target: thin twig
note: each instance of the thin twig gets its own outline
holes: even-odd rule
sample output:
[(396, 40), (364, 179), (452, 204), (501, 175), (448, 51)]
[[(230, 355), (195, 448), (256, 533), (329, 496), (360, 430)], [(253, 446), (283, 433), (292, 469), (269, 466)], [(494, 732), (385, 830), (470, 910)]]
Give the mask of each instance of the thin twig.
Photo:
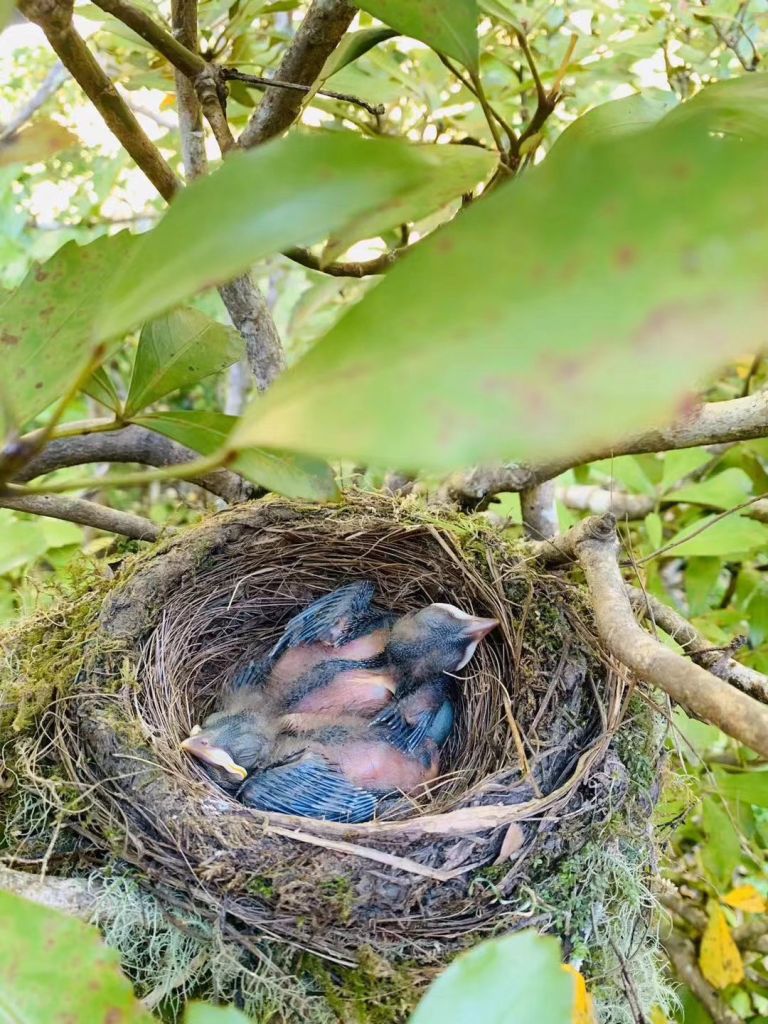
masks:
[(57, 91), (70, 75), (61, 63), (57, 62), (48, 74), (42, 84), (32, 97), (24, 103), (18, 109), (0, 129), (0, 142), (7, 140), (26, 124), (34, 115)]
[(221, 75), (226, 80), (233, 80), (242, 82), (247, 85), (264, 90), (270, 88), (287, 89), (301, 92), (305, 94), (315, 92), (320, 95), (357, 105), (377, 117), (384, 114), (385, 108), (383, 104), (373, 105), (355, 95), (324, 89), (314, 90), (312, 86), (244, 73), (233, 67), (221, 67)]
[(95, 502), (84, 499), (45, 495), (14, 497), (7, 494), (0, 494), (0, 507), (6, 508), (25, 513), (66, 521), (143, 541), (157, 541), (164, 531), (148, 519), (134, 514), (109, 508)]

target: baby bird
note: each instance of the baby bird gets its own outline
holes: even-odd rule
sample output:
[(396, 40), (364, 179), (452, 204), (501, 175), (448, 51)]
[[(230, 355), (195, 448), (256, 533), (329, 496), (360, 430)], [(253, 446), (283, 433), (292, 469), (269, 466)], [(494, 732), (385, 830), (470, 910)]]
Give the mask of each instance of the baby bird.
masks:
[(230, 792), (257, 767), (269, 763), (276, 738), (283, 730), (296, 727), (285, 716), (309, 713), (330, 714), (355, 712), (372, 716), (391, 699), (393, 688), (390, 678), (380, 672), (393, 616), (373, 606), (374, 585), (366, 581), (345, 586), (317, 600), (289, 622), (282, 636), (266, 657), (251, 662), (233, 680), (232, 692), (221, 709), (211, 715), (182, 742), (181, 748), (201, 761), (212, 779)]
[(252, 775), (239, 789), (237, 796), (246, 805), (257, 809), (348, 823), (367, 821), (373, 818), (379, 798), (394, 793), (415, 793), (438, 775), (439, 747), (432, 739), (424, 738), (416, 749), (408, 749), (398, 745), (388, 730), (371, 726), (366, 722), (350, 718), (324, 723), (317, 717), (311, 728), (279, 739), (275, 747), (278, 763)]
[(364, 581), (348, 585), (318, 599), (289, 622), (280, 639), (266, 657), (253, 661), (236, 677), (235, 687), (259, 687), (274, 696), (283, 712), (357, 713), (373, 715), (391, 699), (392, 685), (381, 670), (385, 664), (383, 656), (395, 616), (375, 607), (373, 600), (375, 589), (372, 583)]
[(392, 793), (414, 793), (436, 778), (439, 770), (439, 753), (454, 724), (454, 680), (447, 674), (466, 666), (481, 639), (497, 625), (497, 620), (474, 617), (451, 605), (434, 604), (396, 620), (386, 651), (389, 676), (395, 688), (395, 701), (369, 724), (358, 720), (323, 721), (323, 716), (314, 712), (290, 716), (296, 735), (278, 740), (275, 750), (287, 763), (277, 764), (250, 777), (239, 790), (238, 798), (253, 808), (343, 822), (370, 821), (381, 798)]
[(387, 651), (395, 696), (393, 701), (373, 719), (372, 726), (388, 728), (402, 744), (418, 747), (426, 736), (441, 746), (447, 739), (453, 726), (455, 715), (455, 685), (451, 674), (465, 667), (473, 656), (480, 641), (499, 624), (497, 619), (473, 616), (450, 604), (435, 603), (398, 619), (392, 629)]

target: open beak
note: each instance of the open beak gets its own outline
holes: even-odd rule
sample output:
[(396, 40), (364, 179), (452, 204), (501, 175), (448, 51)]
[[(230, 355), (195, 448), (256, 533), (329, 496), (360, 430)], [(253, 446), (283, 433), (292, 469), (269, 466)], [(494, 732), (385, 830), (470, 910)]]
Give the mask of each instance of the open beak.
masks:
[(462, 633), (469, 640), (465, 649), (464, 656), (457, 667), (457, 670), (464, 668), (470, 661), (480, 641), (499, 624), (498, 620), (491, 618), (470, 617), (467, 621)]
[(209, 741), (199, 734), (200, 730), (196, 727), (188, 738), (182, 741), (181, 748), (202, 762), (222, 768), (232, 775), (243, 780), (247, 777), (247, 771), (241, 766), (236, 763), (228, 752), (222, 748), (211, 745)]

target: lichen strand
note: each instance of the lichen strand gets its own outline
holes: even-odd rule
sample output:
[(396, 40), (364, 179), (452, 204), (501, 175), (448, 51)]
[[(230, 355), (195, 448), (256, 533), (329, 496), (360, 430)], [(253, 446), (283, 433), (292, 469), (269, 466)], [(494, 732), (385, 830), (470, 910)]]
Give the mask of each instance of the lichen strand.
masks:
[[(560, 934), (566, 952), (580, 960), (606, 1007), (620, 984), (612, 948), (627, 949), (636, 924), (647, 919), (645, 876), (651, 857), (646, 828), (654, 793), (657, 733), (639, 704), (616, 738), (626, 681), (600, 651), (583, 591), (558, 574), (541, 574), (484, 520), (372, 495), (352, 495), (343, 507), (320, 508), (271, 499), (221, 513), (124, 561), (112, 581), (89, 569), (44, 613), (5, 636), (0, 712), (12, 700), (18, 737), (4, 749), (18, 781), (2, 840), (8, 852), (25, 849), (25, 829), (37, 850), (58, 830), (57, 854), (73, 813), (92, 862), (100, 853), (104, 872), (124, 879), (128, 861), (151, 911), (128, 924), (101, 919), (143, 993), (156, 988), (162, 1005), (191, 992), (201, 996), (247, 990), (246, 1006), (256, 1015), (321, 1024), (335, 1020), (391, 1024), (404, 1021), (423, 987), (454, 954), (482, 937), (532, 925)], [(400, 800), (387, 810), (388, 829), (360, 825), (335, 836), (378, 855), (402, 857), (436, 869), (465, 869), (446, 883), (281, 834), (214, 788), (178, 748), (178, 739), (215, 701), (228, 672), (254, 647), (270, 642), (286, 618), (319, 592), (364, 576), (375, 580), (385, 602), (399, 609), (446, 598), (503, 619), (503, 626), (478, 653), (464, 688), (456, 733), (446, 752), (450, 781), (419, 808)], [(508, 826), (463, 835), (420, 833), (408, 827), (414, 816), (489, 805), (521, 806), (522, 845), (506, 863), (496, 864)], [(629, 983), (660, 1001), (654, 972), (637, 981), (635, 967), (653, 963), (653, 942), (635, 935)], [(190, 944), (187, 926), (174, 930), (173, 921), (195, 921), (201, 941)], [(77, 864), (77, 843), (59, 863), (64, 872)], [(48, 816), (36, 833), (31, 799)], [(313, 823), (287, 821), (280, 826), (313, 832)], [(173, 950), (163, 971), (159, 949)], [(146, 955), (156, 968), (142, 975)], [(619, 930), (609, 930), (613, 907)], [(610, 1022), (625, 1023), (613, 1008)], [(162, 907), (172, 897), (170, 918)]]

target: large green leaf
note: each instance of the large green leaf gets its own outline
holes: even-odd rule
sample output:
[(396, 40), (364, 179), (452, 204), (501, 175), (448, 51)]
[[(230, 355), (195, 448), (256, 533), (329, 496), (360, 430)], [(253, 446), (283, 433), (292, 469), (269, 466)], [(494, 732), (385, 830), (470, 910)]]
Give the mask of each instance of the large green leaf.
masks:
[(471, 1020), (487, 1024), (572, 1024), (573, 981), (561, 967), (557, 940), (527, 930), (511, 936), (487, 941), (458, 956), (430, 987), (411, 1018), (410, 1024), (465, 1024)]
[(236, 330), (221, 324), (193, 308), (180, 308), (144, 325), (141, 332), (125, 407), (125, 415), (129, 417), (170, 393), (221, 371), (239, 360), (243, 356), (244, 344), (242, 338)]
[(677, 545), (671, 550), (675, 557), (710, 556), (733, 557), (764, 549), (768, 543), (768, 527), (737, 513), (719, 520), (712, 516), (699, 518), (683, 529), (668, 542)]
[(768, 771), (762, 770), (751, 772), (734, 772), (716, 771), (716, 776), (718, 793), (729, 799), (739, 800), (762, 807), (768, 808)]
[(593, 108), (573, 122), (556, 140), (551, 152), (561, 158), (571, 146), (597, 141), (605, 137), (629, 134), (652, 126), (659, 122), (678, 102), (675, 93), (659, 90), (649, 90), (642, 94), (638, 94), (601, 104)]
[(126, 231), (113, 236), (100, 238), (82, 248), (73, 242), (66, 243), (47, 263), (32, 268), (17, 289), (8, 296), (0, 307), (0, 383), (12, 416), (22, 426), (58, 398), (72, 385), (103, 346), (97, 346), (92, 337), (94, 312), (109, 278), (126, 257), (137, 240)]
[(597, 144), (573, 147), (565, 159), (550, 161), (473, 205), (404, 259), (248, 412), (234, 439), (240, 445), (272, 445), (410, 468), (446, 469), (496, 459), (530, 459), (571, 454), (671, 417), (693, 383), (760, 339), (764, 334), (765, 254), (768, 249), (768, 147), (711, 137), (693, 122), (676, 128), (660, 126)]
[(735, 467), (731, 467), (705, 480), (688, 484), (665, 495), (665, 499), (726, 509), (740, 504), (748, 498), (752, 491), (752, 481), (745, 471)]
[(383, 27), (374, 27), (350, 33), (345, 36), (340, 44), (332, 53), (328, 59), (319, 77), (324, 80), (329, 78), (382, 42), (394, 37), (399, 33), (391, 29)]
[(690, 100), (678, 106), (666, 115), (665, 123), (670, 126), (679, 126), (694, 122), (703, 123), (709, 131), (718, 132), (743, 138), (764, 139), (768, 136), (768, 73), (756, 73), (714, 83), (706, 86)]
[[(339, 495), (332, 468), (320, 459), (288, 452), (265, 449), (244, 449), (228, 467), (254, 483), (289, 497), (322, 501), (335, 500)], [(151, 414), (132, 418), (134, 422), (156, 431), (204, 455), (212, 455), (224, 447), (237, 421), (236, 417), (213, 411), (197, 410)]]
[(111, 336), (172, 308), (199, 290), (227, 280), (248, 268), (255, 261), (291, 245), (317, 242), (355, 218), (399, 203), (433, 173), (429, 147), (412, 145), (395, 139), (366, 140), (350, 133), (314, 133), (310, 135), (289, 135), (246, 153), (233, 155), (213, 174), (190, 185), (176, 199), (158, 226), (143, 236), (133, 258), (108, 291), (101, 306), (97, 337)]
[(478, 17), (477, 0), (355, 0), (356, 6), (370, 13), (400, 33), (421, 40), (437, 51), (456, 59), (475, 72), (478, 67), (478, 47), (476, 29)]
[(741, 857), (740, 841), (731, 818), (722, 807), (720, 803), (709, 797), (704, 797), (702, 804), (702, 820), (706, 834), (706, 842), (701, 845), (702, 862), (709, 876), (724, 893), (730, 886), (734, 870), (739, 864)]
[(130, 982), (120, 973), (118, 953), (103, 946), (97, 929), (9, 893), (0, 891), (0, 1019), (11, 1024), (63, 1024), (118, 1021), (122, 1024), (150, 1024), (154, 1020), (134, 996)]
[(379, 210), (374, 210), (350, 221), (345, 227), (330, 238), (323, 253), (323, 261), (330, 262), (357, 240), (376, 236), (394, 226), (418, 220), (470, 191), (480, 182), (486, 180), (497, 166), (498, 155), (477, 147), (457, 145), (424, 146), (423, 156), (430, 169), (421, 186), (403, 195), (401, 201)]

